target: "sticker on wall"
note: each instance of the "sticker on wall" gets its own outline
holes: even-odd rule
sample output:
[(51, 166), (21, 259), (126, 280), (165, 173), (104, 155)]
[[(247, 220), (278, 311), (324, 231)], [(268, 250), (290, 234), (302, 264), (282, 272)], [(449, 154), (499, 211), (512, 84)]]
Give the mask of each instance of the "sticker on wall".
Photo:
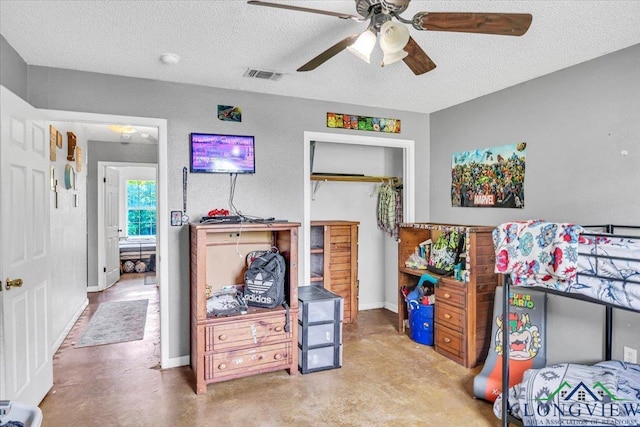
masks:
[(517, 144), (501, 146), (470, 151), (454, 153), (452, 157), (451, 182), (451, 199), (453, 207), (487, 207), (510, 208), (524, 208), (525, 203), (524, 192), (526, 142), (522, 142)]
[(50, 161), (56, 161), (57, 156), (56, 155), (57, 139), (57, 135), (58, 131), (57, 130), (54, 126), (50, 125)]
[(401, 123), (400, 119), (383, 118), (327, 112), (327, 127), (332, 128), (338, 128), (389, 133), (400, 133), (401, 129)]
[(218, 119), (225, 121), (241, 122), (242, 118), (242, 113), (240, 107), (221, 105), (217, 105), (218, 113)]
[(78, 146), (76, 146), (76, 170), (77, 172), (81, 172), (82, 168), (82, 160), (83, 162), (82, 155), (82, 148)]

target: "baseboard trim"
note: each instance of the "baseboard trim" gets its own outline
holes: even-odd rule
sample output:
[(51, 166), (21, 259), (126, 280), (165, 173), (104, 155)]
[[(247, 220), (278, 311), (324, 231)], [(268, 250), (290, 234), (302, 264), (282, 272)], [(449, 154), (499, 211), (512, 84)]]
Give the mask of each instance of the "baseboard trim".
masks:
[(358, 310), (368, 310), (373, 309), (384, 308), (385, 306), (386, 305), (382, 302), (378, 302), (380, 303), (370, 303), (364, 304), (360, 303), (358, 307)]
[(87, 292), (99, 292), (100, 290), (99, 286), (95, 285), (97, 286), (88, 286), (87, 288)]
[(62, 344), (64, 340), (68, 335), (75, 324), (89, 303), (88, 298), (85, 299), (79, 308), (74, 314), (64, 329), (55, 342), (52, 349), (52, 354), (55, 354)]
[(184, 366), (186, 366), (190, 364), (190, 356), (180, 356), (182, 357), (170, 358), (169, 358), (166, 364), (163, 364), (162, 369), (166, 369)]
[(384, 303), (384, 308), (391, 311), (395, 313), (398, 313), (398, 308), (397, 304)]

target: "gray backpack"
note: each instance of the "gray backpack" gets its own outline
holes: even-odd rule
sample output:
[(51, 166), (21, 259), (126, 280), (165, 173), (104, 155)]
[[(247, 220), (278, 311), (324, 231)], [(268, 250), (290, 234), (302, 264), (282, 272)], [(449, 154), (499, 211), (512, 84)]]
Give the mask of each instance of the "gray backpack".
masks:
[(286, 265), (284, 257), (275, 250), (252, 254), (254, 258), (250, 263), (244, 275), (244, 299), (249, 306), (268, 308), (274, 308), (282, 305), (285, 301), (285, 291), (284, 293)]

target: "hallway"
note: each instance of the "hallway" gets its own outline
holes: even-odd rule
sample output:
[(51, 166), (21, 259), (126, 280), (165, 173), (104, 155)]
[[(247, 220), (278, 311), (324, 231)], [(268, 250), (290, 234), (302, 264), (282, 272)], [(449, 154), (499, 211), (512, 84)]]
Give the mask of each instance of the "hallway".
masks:
[[(104, 292), (90, 294), (90, 303), (54, 357), (54, 386), (41, 404), (44, 427), (73, 426), (81, 427), (100, 426), (310, 426), (499, 426), (490, 404), (472, 397), (472, 381), (479, 368), (468, 370), (439, 355), (430, 347), (418, 344), (394, 331), (395, 313), (382, 309), (360, 311), (357, 324), (343, 326), (343, 368), (290, 377), (284, 370), (210, 385), (207, 394), (195, 395), (192, 370), (188, 366), (164, 370), (160, 369), (159, 324), (159, 303), (157, 286), (144, 285), (144, 274), (131, 274)], [(100, 302), (149, 298), (144, 340), (75, 349), (74, 344), (81, 336)]]

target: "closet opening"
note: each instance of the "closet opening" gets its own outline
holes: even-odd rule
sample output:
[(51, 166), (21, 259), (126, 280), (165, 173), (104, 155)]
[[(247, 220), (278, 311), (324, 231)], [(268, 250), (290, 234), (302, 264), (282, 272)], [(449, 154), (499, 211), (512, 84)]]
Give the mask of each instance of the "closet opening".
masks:
[[(305, 132), (304, 151), (304, 210), (301, 240), (305, 260), (301, 274), (301, 285), (321, 284), (314, 269), (318, 267), (317, 250), (312, 244), (317, 227), (329, 221), (358, 222), (357, 258), (359, 287), (357, 298), (351, 298), (352, 311), (383, 308), (397, 313), (397, 243), (394, 237), (384, 230), (378, 228), (377, 206), (379, 190), (385, 186), (401, 191), (403, 222), (414, 221), (414, 140), (311, 132)], [(344, 321), (348, 321), (346, 309)], [(350, 315), (353, 319), (356, 313)]]

